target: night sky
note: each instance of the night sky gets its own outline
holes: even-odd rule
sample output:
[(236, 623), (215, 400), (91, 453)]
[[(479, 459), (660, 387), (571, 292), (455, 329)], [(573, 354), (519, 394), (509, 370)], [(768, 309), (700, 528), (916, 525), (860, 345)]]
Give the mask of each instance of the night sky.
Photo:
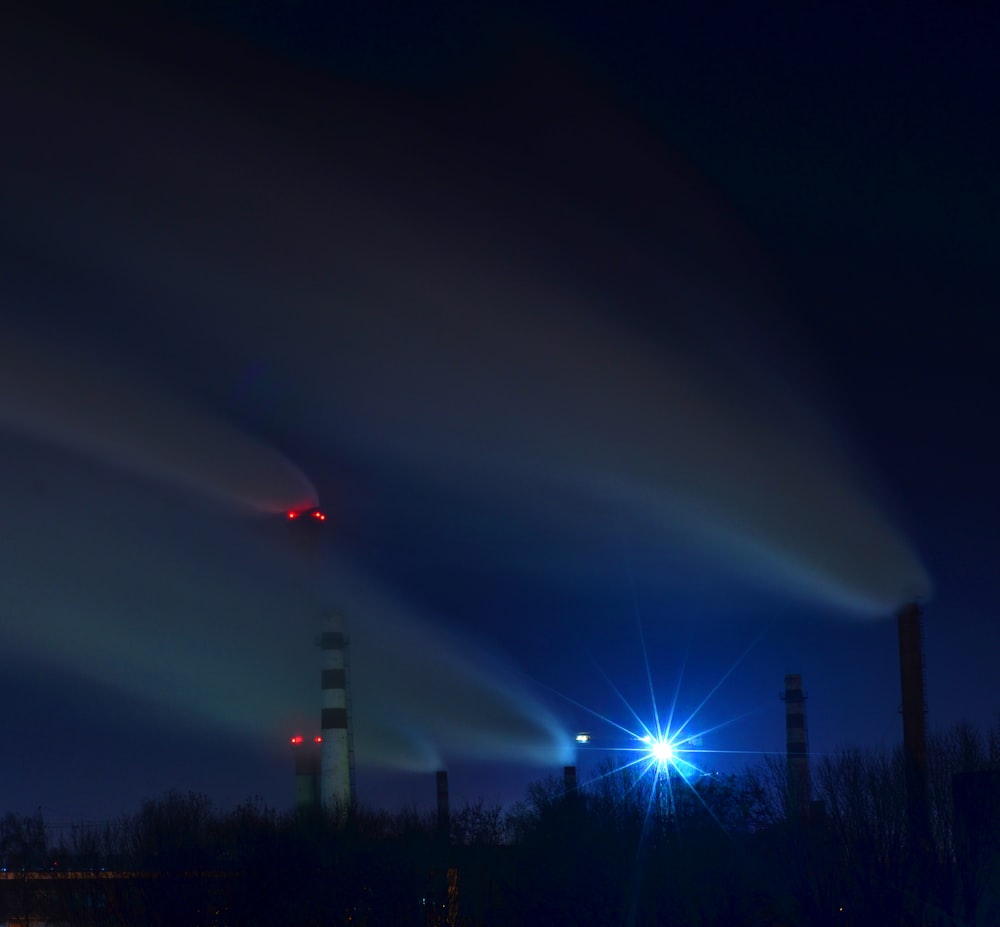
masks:
[[(655, 718), (704, 732), (700, 767), (729, 772), (784, 748), (783, 674), (803, 674), (812, 749), (895, 745), (902, 738), (894, 608), (917, 596), (924, 604), (929, 727), (997, 720), (998, 500), (1000, 153), (996, 114), (998, 20), (987, 4), (916, 3), (894, 12), (845, 3), (805, 12), (794, 3), (709, 11), (701, 4), (627, 7), (519, 2), (488, 13), (447, 6), (178, 2), (151, 6), (24, 4), (0, 26), (0, 505), (0, 671), (4, 749), (0, 810), (41, 811), (53, 822), (106, 819), (170, 788), (205, 792), (225, 808), (253, 794), (284, 810), (294, 798), (289, 736), (318, 730), (319, 610), (340, 608), (350, 633), (358, 798), (378, 807), (433, 800), (433, 769), (450, 769), (453, 800), (521, 798), (526, 784), (576, 761), (583, 778)], [(329, 517), (318, 555), (290, 539), (285, 511), (318, 503)]]

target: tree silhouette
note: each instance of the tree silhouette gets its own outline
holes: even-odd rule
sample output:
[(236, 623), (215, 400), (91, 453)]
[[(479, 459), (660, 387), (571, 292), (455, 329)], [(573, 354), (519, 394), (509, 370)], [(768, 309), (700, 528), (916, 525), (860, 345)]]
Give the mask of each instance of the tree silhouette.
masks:
[(197, 927), (240, 927), (265, 923), (382, 927), (499, 927), (510, 924), (703, 927), (778, 923), (791, 927), (880, 924), (1000, 924), (1000, 730), (957, 725), (929, 742), (928, 790), (933, 846), (919, 880), (909, 865), (905, 773), (900, 751), (844, 749), (820, 759), (813, 778), (822, 807), (805, 819), (786, 816), (785, 764), (774, 758), (736, 775), (685, 780), (667, 771), (607, 768), (573, 790), (557, 777), (538, 781), (510, 810), (481, 799), (451, 814), (449, 834), (441, 833), (434, 815), (408, 807), (394, 813), (358, 807), (343, 815), (317, 808), (278, 815), (256, 798), (221, 813), (202, 795), (170, 792), (107, 825), (70, 828), (53, 852), (41, 815), (0, 817), (0, 852), (9, 876), (0, 881), (0, 918), (87, 927), (183, 923)]

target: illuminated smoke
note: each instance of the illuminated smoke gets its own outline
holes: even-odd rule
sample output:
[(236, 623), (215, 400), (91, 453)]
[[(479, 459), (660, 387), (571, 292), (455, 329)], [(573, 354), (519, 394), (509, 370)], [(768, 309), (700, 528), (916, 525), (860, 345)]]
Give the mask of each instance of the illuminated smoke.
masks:
[[(645, 318), (697, 320), (701, 330), (720, 330), (741, 308), (732, 291), (714, 287), (736, 248), (711, 208), (625, 124), (599, 121), (564, 139), (536, 138), (521, 167), (549, 158), (549, 173), (504, 175), (487, 146), (450, 149), (394, 115), (367, 137), (379, 113), (338, 86), (302, 87), (304, 100), (322, 99), (325, 128), (281, 110), (281, 130), (178, 76), (98, 51), (12, 30), (0, 35), (0, 68), (10, 103), (0, 165), (5, 219), (28, 247), (160, 297), (136, 309), (151, 332), (178, 332), (242, 359), (264, 357), (286, 400), (272, 424), (306, 435), (319, 450), (467, 487), (530, 522), (538, 490), (553, 500), (546, 516), (571, 524), (582, 500), (609, 503), (682, 544), (697, 545), (721, 572), (736, 570), (845, 608), (876, 614), (930, 587), (921, 564), (859, 479), (853, 458), (795, 397), (758, 372), (771, 366), (770, 349), (746, 348), (740, 357), (713, 340), (645, 336), (625, 320), (640, 300)], [(316, 697), (305, 604), (286, 601), (270, 544), (229, 521), (212, 527), (118, 486), (114, 514), (93, 509), (89, 483), (65, 501), (66, 524), (43, 534), (30, 505), (7, 496), (25, 538), (13, 620), (5, 625), (5, 645), (50, 654), (109, 681), (242, 730), (273, 730)], [(0, 345), (0, 425), (122, 468), (242, 506), (277, 511), (316, 502), (310, 483), (275, 451), (164, 390), (122, 375), (116, 367), (5, 339)], [(359, 750), (387, 764), (426, 767), (450, 751), (493, 757), (515, 742), (522, 757), (552, 760), (563, 748), (552, 723), (507, 672), (425, 626), (345, 563), (338, 565), (357, 654)], [(637, 245), (625, 226), (644, 211), (620, 206), (631, 193), (613, 184), (633, 174), (656, 222)], [(608, 155), (560, 186), (583, 150)], [(701, 266), (675, 251), (697, 238)], [(66, 564), (60, 583), (46, 585), (51, 560)], [(188, 544), (185, 526), (220, 556)], [(157, 525), (157, 534), (139, 528), (137, 511)], [(532, 126), (515, 126), (509, 137), (531, 138)], [(501, 191), (490, 199), (483, 175)], [(608, 151), (594, 137), (618, 140)]]
[(214, 506), (204, 507), (194, 495), (157, 490), (148, 482), (54, 448), (0, 432), (0, 498), (9, 542), (2, 566), (4, 597), (3, 647), (7, 656), (82, 674), (143, 703), (169, 707), (174, 717), (230, 731), (276, 734), (287, 730), (299, 705), (315, 703), (315, 677), (306, 679), (301, 668), (314, 658), (312, 643), (314, 629), (303, 592), (290, 585), (278, 554), (286, 546), (269, 539), (262, 523)]
[[(311, 564), (288, 546), (284, 520), (238, 517), (181, 494), (153, 492), (145, 481), (129, 479), (96, 464), (90, 466), (52, 448), (0, 435), (0, 499), (9, 543), (0, 574), (4, 591), (4, 649), (8, 657), (82, 674), (129, 696), (167, 709), (183, 721), (278, 743), (289, 729), (311, 729), (318, 722), (319, 670), (317, 599)], [(397, 603), (350, 562), (335, 560), (329, 576), (349, 619), (357, 754), (360, 764), (426, 770), (437, 768), (443, 757), (503, 757), (525, 763), (551, 764), (565, 761), (568, 747), (556, 721), (513, 671)]]
[(346, 611), (346, 629), (351, 642), (352, 701), (356, 708), (355, 740), (361, 762), (430, 770), (440, 767), (443, 757), (470, 757), (550, 766), (570, 761), (572, 753), (568, 734), (512, 668), (450, 632), (415, 615), (413, 611), (376, 586), (355, 566), (342, 559), (332, 564), (330, 581)]
[(0, 428), (13, 429), (87, 455), (116, 466), (244, 508), (270, 513), (314, 505), (317, 493), (304, 474), (278, 452), (208, 412), (133, 377), (123, 377), (113, 365), (71, 355), (55, 346), (15, 336), (8, 331), (0, 344)]
[[(9, 212), (19, 208), (25, 235), (43, 247), (63, 249), (159, 292), (175, 293), (168, 324), (204, 334), (243, 357), (265, 356), (287, 399), (282, 424), (308, 428), (317, 440), (365, 459), (382, 459), (516, 499), (525, 481), (568, 496), (606, 500), (690, 539), (720, 564), (855, 610), (880, 612), (931, 587), (919, 560), (859, 482), (850, 454), (816, 427), (814, 415), (760, 372), (772, 365), (767, 351), (739, 355), (708, 338), (697, 344), (646, 341), (619, 318), (622, 301), (640, 300), (657, 317), (697, 321), (701, 331), (722, 331), (739, 310), (716, 278), (732, 283), (742, 253), (706, 199), (626, 121), (573, 91), (536, 109), (507, 133), (523, 141), (518, 170), (506, 176), (484, 146), (449, 137), (441, 143), (397, 113), (380, 123), (376, 103), (335, 84), (298, 86), (303, 99), (332, 99), (323, 129), (294, 121), (281, 133), (225, 109), (222, 97), (195, 93), (173, 77), (130, 64), (126, 81), (113, 60), (62, 48), (75, 58), (72, 83), (53, 73), (37, 84), (6, 147)], [(637, 243), (617, 227), (631, 218), (647, 230)], [(54, 155), (43, 130), (55, 122), (64, 134)], [(59, 150), (73, 151), (74, 171), (63, 171), (57, 158)], [(561, 258), (560, 247), (581, 249), (576, 260)], [(28, 55), (32, 43), (23, 41), (10, 55)], [(93, 124), (115, 125), (116, 131), (93, 132)]]

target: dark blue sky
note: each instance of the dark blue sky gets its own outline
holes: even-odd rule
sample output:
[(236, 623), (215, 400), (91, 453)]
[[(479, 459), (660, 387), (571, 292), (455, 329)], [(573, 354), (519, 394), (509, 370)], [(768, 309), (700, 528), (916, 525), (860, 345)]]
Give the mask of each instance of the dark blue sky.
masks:
[[(924, 588), (930, 727), (996, 720), (997, 485), (997, 132), (992, 114), (996, 18), (982, 5), (917, 4), (900, 14), (845, 7), (808, 14), (790, 4), (721, 13), (528, 4), (489, 16), (388, 5), (330, 13), (326, 4), (166, 4), (141, 14), (110, 6), (34, 6), (13, 15), (2, 40), (3, 107), (11, 141), (3, 150), (1, 449), (4, 507), (2, 694), (16, 761), (2, 775), (6, 808), (45, 811), (58, 820), (105, 817), (170, 787), (207, 791), (224, 806), (255, 792), (282, 808), (293, 796), (286, 734), (315, 722), (315, 613), (321, 604), (344, 608), (352, 637), (360, 798), (392, 806), (432, 798), (430, 769), (448, 765), (456, 797), (519, 797), (525, 783), (571, 761), (567, 740), (582, 727), (610, 746), (622, 736), (581, 705), (634, 728), (618, 691), (646, 720), (651, 696), (686, 716), (725, 678), (698, 716), (708, 750), (780, 751), (783, 673), (803, 673), (814, 749), (898, 743), (901, 728), (893, 604)], [(277, 510), (312, 495), (332, 514), (319, 569), (296, 558)], [(741, 754), (705, 756), (705, 766), (739, 767)]]

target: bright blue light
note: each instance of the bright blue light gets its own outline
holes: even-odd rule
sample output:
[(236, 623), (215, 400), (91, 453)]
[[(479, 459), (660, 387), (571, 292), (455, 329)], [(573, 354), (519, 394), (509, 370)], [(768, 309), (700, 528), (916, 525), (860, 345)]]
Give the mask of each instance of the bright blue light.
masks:
[(672, 743), (666, 738), (651, 740), (649, 753), (661, 767), (671, 763), (674, 758), (674, 748)]
[[(661, 713), (646, 662), (652, 716), (645, 719), (629, 702), (607, 674), (600, 670), (608, 684), (624, 705), (633, 720), (622, 723), (608, 715), (600, 713), (561, 693), (562, 697), (605, 723), (614, 730), (610, 737), (598, 733), (582, 732), (577, 735), (577, 743), (592, 743), (592, 750), (608, 750), (619, 754), (599, 777), (625, 771), (640, 778), (649, 775), (654, 789), (664, 789), (671, 797), (674, 789), (683, 785), (695, 792), (699, 781), (711, 773), (702, 766), (708, 754), (739, 752), (704, 746), (705, 736), (739, 720), (740, 716), (704, 727), (694, 727), (696, 716), (734, 671), (752, 647), (753, 643), (723, 674), (719, 680), (685, 717), (676, 712), (681, 683), (679, 676), (668, 710)], [(630, 747), (622, 735), (626, 735), (633, 742)]]

